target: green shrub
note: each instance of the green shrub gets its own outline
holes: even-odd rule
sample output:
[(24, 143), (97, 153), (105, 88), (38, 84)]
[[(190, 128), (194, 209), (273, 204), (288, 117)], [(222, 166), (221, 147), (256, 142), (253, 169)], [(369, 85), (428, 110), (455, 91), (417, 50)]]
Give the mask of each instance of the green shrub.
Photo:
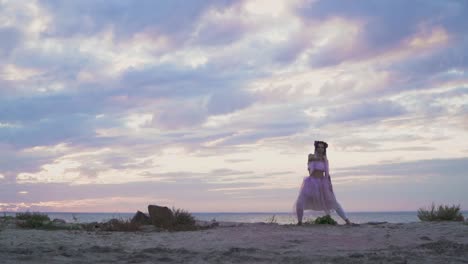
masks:
[(330, 215), (326, 215), (322, 217), (317, 217), (314, 222), (314, 224), (323, 224), (336, 225), (337, 223)]
[(184, 231), (197, 230), (196, 222), (194, 217), (187, 211), (182, 209), (177, 209), (173, 208), (174, 219), (173, 228), (176, 231)]
[(50, 221), (49, 215), (37, 212), (30, 213), (32, 212), (25, 212), (23, 213), (16, 213), (16, 219), (21, 220), (30, 220), (32, 219), (38, 221), (42, 221), (42, 222), (46, 221)]
[(6, 221), (10, 220), (14, 220), (16, 218), (12, 216), (8, 216), (4, 215), (5, 216), (1, 216), (0, 219), (1, 220)]
[(133, 222), (129, 219), (123, 220), (125, 219), (111, 219), (111, 220), (105, 223), (101, 224), (101, 230), (104, 231), (113, 231), (126, 232), (130, 232), (139, 231), (141, 225)]
[(96, 222), (79, 224), (79, 225), (83, 230), (90, 231), (100, 231), (121, 232), (131, 232), (140, 231), (141, 229), (141, 225), (137, 223), (133, 222), (129, 219), (125, 219), (119, 218), (121, 219), (112, 219), (106, 222), (100, 223)]
[(311, 225), (324, 224), (333, 225), (337, 225), (337, 222), (329, 215), (324, 215), (326, 216), (318, 217), (315, 219), (307, 219), (304, 223), (304, 225)]
[(17, 221), (17, 226), (24, 228), (40, 228), (45, 227), (51, 224), (50, 221), (49, 215), (36, 212), (33, 213), (27, 212), (23, 213), (17, 213), (16, 215), (16, 219), (21, 221)]
[(454, 205), (450, 206), (446, 205), (439, 205), (437, 208), (433, 202), (429, 209), (421, 208), (419, 209), (417, 214), (418, 218), (422, 221), (464, 221), (464, 218), (460, 210), (460, 205)]

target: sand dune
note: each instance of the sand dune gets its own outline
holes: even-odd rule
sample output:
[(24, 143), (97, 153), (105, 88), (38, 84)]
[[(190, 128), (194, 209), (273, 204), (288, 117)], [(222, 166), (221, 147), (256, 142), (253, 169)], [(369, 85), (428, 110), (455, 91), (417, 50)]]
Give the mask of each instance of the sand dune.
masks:
[(62, 230), (54, 231), (19, 229), (11, 225), (2, 227), (0, 234), (0, 263), (8, 264), (19, 263), (468, 263), (468, 225), (461, 222), (420, 222), (400, 224), (363, 224), (359, 226), (331, 226), (321, 225), (299, 226), (256, 223), (257, 224), (222, 224), (217, 227), (201, 231), (179, 232), (128, 232), (74, 231)]

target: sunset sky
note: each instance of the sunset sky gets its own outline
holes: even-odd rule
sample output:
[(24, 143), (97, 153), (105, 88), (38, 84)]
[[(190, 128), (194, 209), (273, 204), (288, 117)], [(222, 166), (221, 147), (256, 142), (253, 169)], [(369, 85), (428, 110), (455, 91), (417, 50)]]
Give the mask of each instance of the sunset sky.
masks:
[(242, 1), (160, 0), (85, 0), (73, 1), (51, 0), (0, 0), (0, 211), (83, 212), (134, 212), (152, 204), (181, 208), (194, 212), (291, 212), (302, 180), (307, 174), (307, 154), (313, 152), (313, 140), (327, 140), (331, 174), (337, 198), (346, 211), (413, 211), (432, 203), (459, 204), (468, 211), (468, 2), (463, 0), (371, 0), (367, 1), (335, 0), (246, 0)]

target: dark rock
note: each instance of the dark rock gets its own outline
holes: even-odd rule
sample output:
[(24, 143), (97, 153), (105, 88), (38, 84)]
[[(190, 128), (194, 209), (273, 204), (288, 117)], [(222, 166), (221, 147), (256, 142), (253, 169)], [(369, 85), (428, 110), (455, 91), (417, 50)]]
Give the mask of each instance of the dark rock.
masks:
[(131, 220), (132, 223), (143, 225), (148, 225), (152, 223), (150, 217), (142, 212), (141, 211), (137, 211), (137, 212), (133, 217)]
[(55, 224), (66, 224), (66, 221), (62, 219), (56, 219), (58, 218), (52, 220), (54, 221), (51, 221)]
[(369, 225), (375, 225), (386, 224), (389, 222), (383, 221), (382, 222), (376, 221), (373, 221), (365, 223)]
[(174, 220), (175, 218), (173, 213), (168, 207), (164, 207), (155, 205), (149, 205), (148, 208), (149, 215), (151, 220), (151, 223), (157, 227), (166, 228), (164, 229), (169, 229), (173, 226)]

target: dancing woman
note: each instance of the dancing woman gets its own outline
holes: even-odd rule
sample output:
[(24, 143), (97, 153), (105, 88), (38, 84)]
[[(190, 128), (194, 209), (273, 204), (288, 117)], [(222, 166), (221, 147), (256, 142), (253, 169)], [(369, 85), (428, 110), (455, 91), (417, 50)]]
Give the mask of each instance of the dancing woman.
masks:
[(351, 223), (341, 206), (336, 199), (333, 190), (329, 170), (328, 160), (326, 154), (327, 143), (322, 141), (314, 141), (315, 150), (314, 154), (309, 154), (308, 159), (308, 166), (309, 176), (304, 178), (296, 203), (296, 214), (297, 212), (298, 225), (302, 225), (303, 211), (307, 210), (324, 211), (328, 216), (334, 209), (340, 217), (348, 224), (352, 224)]

